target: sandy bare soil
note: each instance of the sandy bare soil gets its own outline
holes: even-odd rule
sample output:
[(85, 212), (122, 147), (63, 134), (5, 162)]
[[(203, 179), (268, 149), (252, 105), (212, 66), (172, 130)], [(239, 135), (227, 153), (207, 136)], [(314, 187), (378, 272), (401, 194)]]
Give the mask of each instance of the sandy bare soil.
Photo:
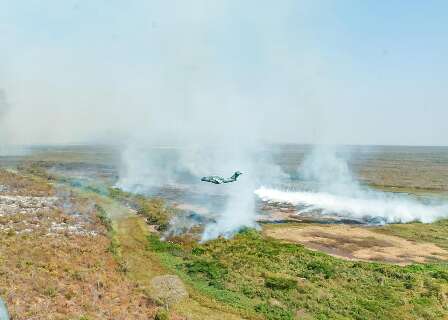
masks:
[(373, 261), (394, 263), (402, 265), (413, 263), (433, 262), (439, 260), (448, 260), (448, 252), (434, 244), (428, 243), (418, 243), (395, 236), (379, 234), (366, 227), (339, 225), (320, 225), (286, 226), (270, 226), (265, 228), (264, 232), (268, 236), (278, 239), (302, 244), (308, 248), (315, 250), (322, 251), (331, 255), (351, 260)]

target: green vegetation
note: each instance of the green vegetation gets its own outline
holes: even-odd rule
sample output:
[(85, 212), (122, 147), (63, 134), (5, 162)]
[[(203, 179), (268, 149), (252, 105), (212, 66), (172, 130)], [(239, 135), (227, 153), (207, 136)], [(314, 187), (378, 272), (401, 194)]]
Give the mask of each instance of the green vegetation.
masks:
[(430, 242), (435, 244), (445, 249), (448, 249), (448, 220), (441, 220), (431, 224), (418, 223), (398, 224), (393, 224), (378, 228), (372, 230), (381, 233), (399, 236), (406, 239), (419, 242)]
[(147, 198), (142, 195), (134, 194), (126, 192), (116, 188), (109, 188), (109, 196), (119, 202), (137, 210), (137, 213), (145, 218), (149, 224), (157, 225), (159, 230), (163, 231), (167, 229), (169, 222), (174, 213), (174, 210), (166, 205), (164, 200), (159, 198)]
[(154, 319), (157, 320), (169, 320), (169, 315), (167, 311), (163, 309), (160, 309), (156, 314)]
[(113, 231), (113, 227), (111, 218), (108, 215), (104, 208), (96, 204), (95, 207), (96, 213), (97, 211), (97, 216), (100, 221), (104, 226), (108, 232), (112, 232)]
[(127, 270), (126, 265), (124, 265), (120, 258), (120, 248), (121, 250), (120, 244), (117, 238), (116, 230), (114, 228), (112, 220), (106, 210), (101, 206), (95, 203), (95, 209), (97, 218), (99, 219), (102, 225), (106, 228), (110, 242), (109, 247), (108, 245), (107, 251), (113, 255), (117, 260), (118, 266), (118, 270), (125, 273)]
[(34, 161), (30, 162), (24, 162), (17, 166), (18, 170), (28, 175), (42, 178), (46, 180), (51, 181), (56, 179), (56, 177), (48, 173), (47, 170), (50, 165), (50, 164), (47, 163), (42, 161)]
[(238, 309), (241, 314), (251, 318), (280, 319), (295, 319), (299, 314), (301, 318), (327, 319), (438, 319), (448, 316), (448, 264), (411, 265), (406, 267), (384, 264), (345, 261), (321, 253), (310, 251), (299, 245), (283, 243), (279, 241), (265, 238), (255, 230), (246, 230), (230, 240), (218, 239), (204, 244), (163, 242), (153, 235), (148, 237), (148, 250), (156, 253), (165, 266), (175, 272), (196, 291)]
[(265, 277), (265, 283), (266, 287), (276, 290), (288, 290), (295, 289), (298, 287), (297, 280), (292, 278), (287, 278), (279, 276), (271, 275)]
[(165, 204), (164, 200), (160, 199), (149, 199), (142, 197), (137, 197), (136, 201), (138, 208), (136, 212), (146, 218), (148, 223), (158, 225), (158, 230), (162, 231), (166, 230), (168, 226), (170, 218), (172, 217), (172, 213), (168, 207)]

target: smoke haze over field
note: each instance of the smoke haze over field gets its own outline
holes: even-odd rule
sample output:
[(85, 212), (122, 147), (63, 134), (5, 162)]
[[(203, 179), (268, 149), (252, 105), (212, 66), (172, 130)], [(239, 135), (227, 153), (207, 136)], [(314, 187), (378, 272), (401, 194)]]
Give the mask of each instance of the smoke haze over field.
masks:
[[(447, 145), (446, 122), (448, 115), (446, 86), (448, 46), (445, 40), (447, 29), (444, 13), (448, 7), (445, 2), (431, 1), (422, 3), (336, 2), (303, 0), (267, 1), (210, 1), (206, 0), (128, 1), (86, 1), (76, 0), (14, 1), (0, 0), (0, 30), (2, 37), (0, 56), (0, 86), (9, 106), (8, 112), (4, 112), (6, 104), (0, 99), (0, 144), (109, 143), (121, 146), (123, 163), (119, 185), (128, 190), (144, 190), (162, 183), (180, 184), (186, 180), (210, 174), (230, 175), (236, 170), (246, 171), (241, 183), (225, 191), (229, 199), (215, 224), (206, 228), (205, 239), (253, 223), (253, 191), (263, 180), (273, 183), (285, 174), (267, 157), (261, 161), (259, 153), (266, 143), (286, 142), (291, 143)], [(327, 170), (354, 181), (343, 163), (324, 161), (328, 154), (312, 163), (316, 170), (305, 171), (312, 176), (321, 170)], [(178, 146), (175, 158), (167, 158), (152, 151), (154, 146)], [(326, 168), (327, 163), (336, 163), (337, 167)]]
[(265, 187), (258, 188), (255, 193), (262, 201), (284, 203), (304, 207), (296, 212), (299, 214), (314, 211), (342, 218), (350, 218), (361, 222), (380, 223), (403, 223), (418, 221), (426, 223), (433, 222), (439, 219), (448, 217), (448, 206), (446, 202), (432, 200), (425, 203), (407, 195), (376, 191), (366, 186), (361, 185), (354, 177), (348, 165), (347, 158), (350, 155), (346, 152), (342, 154), (337, 152), (335, 146), (317, 146), (305, 159), (299, 168), (299, 174), (302, 179), (313, 183), (311, 190), (282, 190)]
[(2, 36), (0, 55), (0, 86), (7, 95), (11, 109), (5, 124), (10, 134), (1, 140), (19, 144), (39, 143), (122, 142), (135, 137), (158, 144), (177, 142), (193, 144), (262, 140), (271, 142), (446, 145), (447, 93), (443, 84), (448, 82), (445, 12), (448, 4), (438, 1), (387, 4), (374, 1), (354, 2), (300, 1), (217, 1), (193, 0), (109, 2), (72, 0), (18, 1), (0, 0), (0, 29)]
[[(215, 221), (207, 224), (202, 237), (204, 241), (218, 237), (219, 235), (230, 236), (236, 231), (244, 227), (256, 227), (255, 218), (255, 201), (253, 191), (260, 185), (264, 183), (275, 183), (286, 176), (273, 162), (268, 152), (263, 154), (260, 145), (229, 144), (207, 145), (184, 148), (155, 148), (143, 143), (138, 143), (127, 148), (123, 157), (123, 166), (117, 186), (128, 191), (144, 193), (150, 193), (165, 187), (185, 188), (196, 194), (196, 201), (208, 211), (214, 215)], [(237, 170), (241, 170), (243, 174), (237, 182), (225, 185), (216, 185), (200, 182), (200, 177), (212, 174), (228, 177)], [(211, 200), (214, 196), (224, 199), (219, 207), (214, 206)], [(173, 226), (171, 232), (176, 233), (176, 226)]]

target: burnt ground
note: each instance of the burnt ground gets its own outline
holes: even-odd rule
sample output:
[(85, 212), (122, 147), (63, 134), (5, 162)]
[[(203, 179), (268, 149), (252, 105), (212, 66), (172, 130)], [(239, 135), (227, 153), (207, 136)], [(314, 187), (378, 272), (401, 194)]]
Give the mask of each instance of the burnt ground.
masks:
[(94, 205), (90, 199), (81, 197), (37, 179), (23, 176), (0, 169), (0, 294), (7, 303), (12, 319), (81, 319), (147, 319), (153, 316), (156, 308), (124, 274), (120, 271), (120, 267), (109, 250), (110, 242), (105, 226), (101, 224), (97, 217)]

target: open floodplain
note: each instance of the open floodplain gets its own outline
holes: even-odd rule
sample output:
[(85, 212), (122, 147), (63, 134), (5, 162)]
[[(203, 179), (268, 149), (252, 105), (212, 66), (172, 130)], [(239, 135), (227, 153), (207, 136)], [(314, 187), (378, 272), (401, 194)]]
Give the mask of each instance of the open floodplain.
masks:
[[(243, 229), (227, 239), (223, 237), (201, 242), (204, 228), (220, 219), (217, 215), (230, 196), (217, 186), (205, 185), (191, 175), (182, 172), (181, 180), (163, 179), (167, 184), (153, 183), (127, 188), (122, 179), (122, 160), (117, 149), (103, 146), (81, 146), (39, 147), (2, 150), (0, 161), (0, 295), (6, 302), (13, 319), (336, 319), (448, 319), (448, 222), (445, 210), (448, 199), (448, 147), (346, 147), (338, 149), (338, 159), (345, 159), (330, 170), (343, 172), (317, 182), (300, 173), (312, 147), (295, 145), (269, 146), (268, 154), (281, 173), (281, 179), (270, 181), (272, 174), (257, 171), (259, 178), (251, 195), (254, 206), (255, 227)], [(350, 171), (356, 188), (349, 194), (325, 188), (341, 176), (346, 187), (345, 164)], [(154, 148), (146, 151), (167, 162), (178, 156), (175, 148)], [(414, 212), (402, 218), (400, 212), (415, 207), (415, 217), (426, 216), (426, 210), (433, 215), (428, 223), (413, 222)], [(381, 214), (376, 215), (375, 205), (382, 205)], [(393, 221), (388, 220), (390, 210), (396, 215)], [(318, 170), (327, 170), (325, 166), (317, 166)], [(240, 181), (251, 175), (247, 171)]]

